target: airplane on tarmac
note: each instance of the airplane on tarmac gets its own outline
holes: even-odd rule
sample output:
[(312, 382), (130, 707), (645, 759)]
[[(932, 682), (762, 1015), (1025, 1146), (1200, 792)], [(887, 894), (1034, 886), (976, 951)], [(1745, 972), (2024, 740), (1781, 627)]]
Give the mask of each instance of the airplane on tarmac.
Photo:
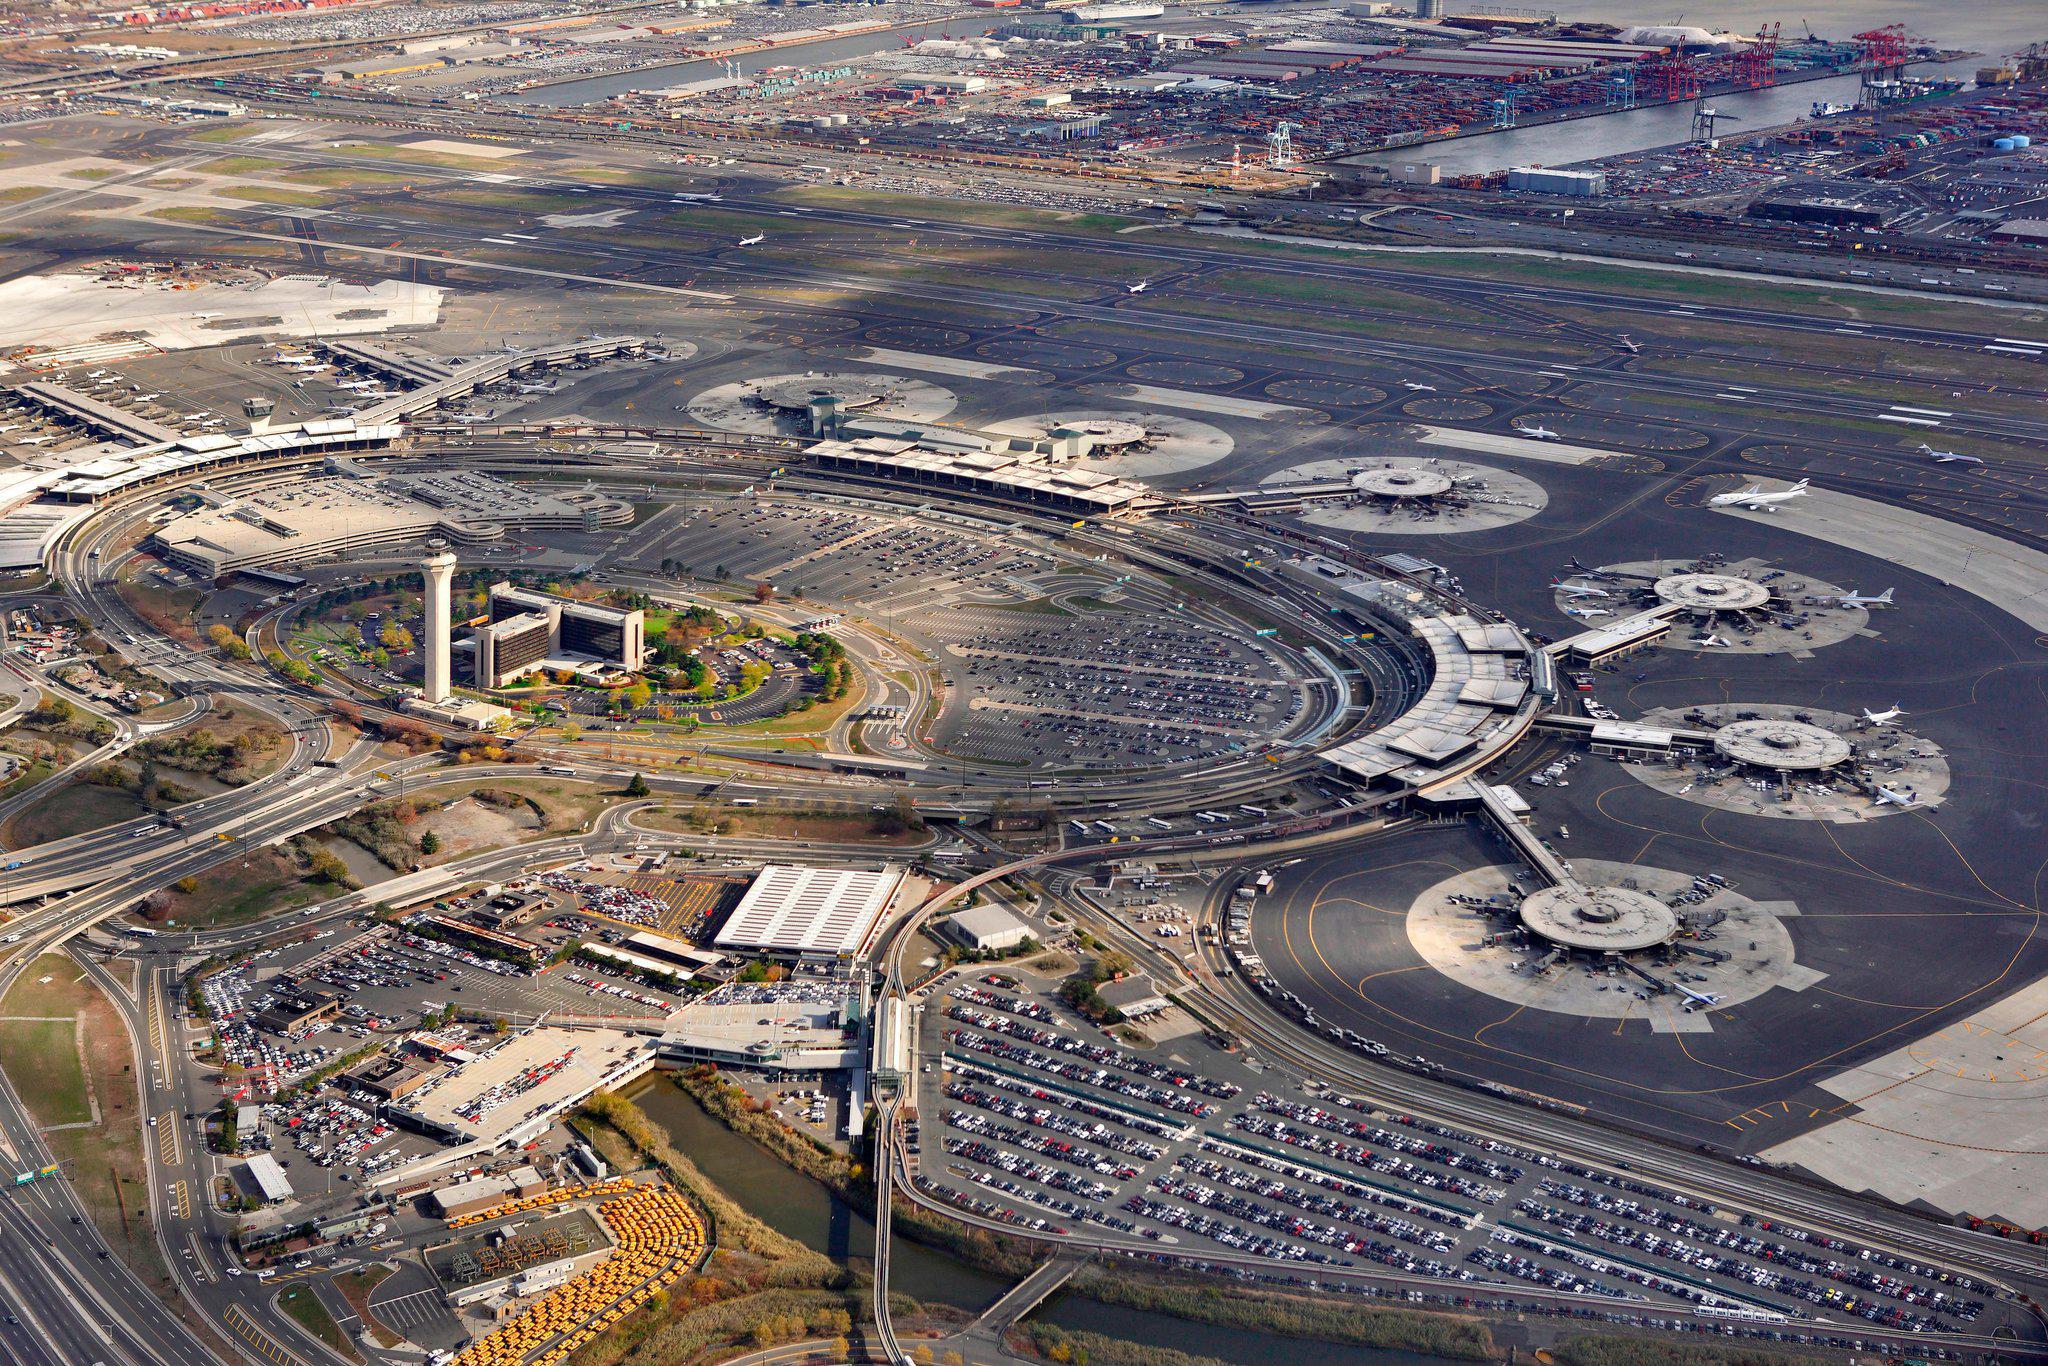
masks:
[(1436, 392), (1436, 386), (1413, 381), (1403, 381), (1404, 387), (1410, 391), (1423, 392)]
[(1546, 441), (1555, 441), (1560, 439), (1559, 434), (1539, 425), (1527, 427), (1516, 427), (1516, 431), (1520, 434), (1531, 439)]
[(1875, 713), (1866, 708), (1861, 712), (1861, 720), (1867, 725), (1883, 727), (1893, 724), (1901, 717), (1908, 714), (1896, 702), (1891, 709)]
[(1687, 998), (1690, 1004), (1701, 1007), (1709, 1007), (1719, 1004), (1723, 998), (1719, 994), (1699, 992), (1681, 983), (1673, 982), (1670, 984), (1679, 992)]
[(765, 233), (749, 236), (744, 236), (739, 239), (737, 245), (743, 248), (759, 244), (765, 241)]
[(1889, 607), (1894, 605), (1892, 595), (1896, 589), (1889, 588), (1880, 595), (1863, 595), (1852, 589), (1832, 600), (1838, 605), (1846, 607)]
[(1706, 648), (1732, 648), (1732, 643), (1717, 635), (1711, 634), (1699, 639), (1697, 643)]
[(515, 392), (525, 395), (552, 394), (560, 388), (560, 384), (522, 383), (514, 383)]
[(1133, 294), (1145, 292), (1150, 286), (1150, 280), (1143, 280), (1133, 285), (1127, 287), (1127, 292)]
[(1566, 568), (1570, 574), (1597, 579), (1611, 579), (1617, 577), (1614, 573), (1601, 568), (1585, 566), (1575, 555), (1568, 560)]
[(35, 447), (39, 447), (50, 443), (55, 438), (48, 436), (33, 436), (18, 439), (17, 444)]
[(1917, 447), (1919, 451), (1938, 463), (1963, 463), (1977, 465), (1985, 463), (1982, 458), (1953, 451), (1935, 449), (1924, 443)]
[(153, 401), (162, 395), (158, 392), (153, 392), (149, 393), (141, 393), (134, 395), (134, 401), (144, 403)]
[(1574, 599), (1581, 599), (1591, 597), (1612, 597), (1611, 591), (1603, 588), (1575, 585), (1559, 584), (1554, 586), (1558, 593)]
[(1623, 349), (1632, 354), (1638, 354), (1641, 350), (1640, 345), (1632, 341), (1628, 335), (1621, 333), (1618, 337), (1618, 343)]
[(1600, 607), (1590, 607), (1582, 608), (1566, 607), (1562, 609), (1567, 615), (1582, 619), (1591, 619), (1599, 616), (1614, 615), (1611, 609)]
[(1897, 791), (1888, 786), (1880, 784), (1874, 795), (1874, 800), (1879, 806), (1890, 805), (1907, 808), (1917, 805), (1919, 800), (1916, 794), (1910, 791), (1904, 792)]
[(266, 359), (271, 363), (293, 365), (315, 363), (317, 358), (309, 353), (293, 353), (279, 352)]
[(1736, 491), (1712, 497), (1707, 503), (1712, 507), (1741, 507), (1753, 510), (1768, 510), (1778, 505), (1809, 493), (1809, 480), (1802, 479), (1795, 484), (1779, 492), (1766, 492), (1761, 485), (1753, 484)]

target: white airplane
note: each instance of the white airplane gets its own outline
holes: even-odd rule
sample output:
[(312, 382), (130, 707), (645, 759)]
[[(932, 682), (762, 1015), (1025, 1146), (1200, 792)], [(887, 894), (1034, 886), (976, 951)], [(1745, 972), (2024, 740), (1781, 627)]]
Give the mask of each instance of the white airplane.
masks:
[(1625, 334), (1620, 334), (1618, 338), (1619, 345), (1628, 352), (1633, 354), (1640, 353), (1641, 347)]
[(1703, 648), (1732, 648), (1732, 643), (1717, 635), (1710, 634), (1697, 641)]
[(290, 367), (294, 373), (307, 374), (323, 372), (333, 369), (332, 365), (315, 361), (310, 361), (305, 363), (297, 364)]
[(17, 430), (23, 424), (5, 424), (0, 426), (0, 434)]
[(55, 438), (48, 436), (34, 436), (18, 439), (17, 444), (35, 447), (39, 447), (50, 443)]
[(515, 383), (514, 387), (516, 392), (523, 395), (529, 395), (552, 394), (560, 388), (560, 384), (520, 383)]
[(1423, 392), (1436, 392), (1436, 386), (1413, 381), (1403, 381), (1404, 387), (1410, 391)]
[(1845, 607), (1892, 607), (1894, 589), (1889, 588), (1880, 595), (1862, 595), (1853, 589), (1833, 599), (1836, 604)]
[(743, 248), (759, 244), (765, 241), (765, 232), (750, 237), (744, 236), (739, 239), (737, 245)]
[(1917, 805), (1919, 799), (1915, 793), (1897, 791), (1888, 786), (1880, 784), (1874, 795), (1875, 803), (1881, 806), (1890, 805), (1907, 808)]
[(149, 402), (153, 401), (162, 395), (157, 392), (136, 394), (133, 401), (140, 402)]
[(1752, 484), (1740, 490), (1711, 498), (1708, 505), (1714, 507), (1737, 506), (1754, 510), (1767, 509), (1807, 494), (1809, 490), (1809, 480), (1803, 479), (1788, 488), (1777, 492), (1766, 492), (1761, 485)]
[(1537, 425), (1529, 427), (1516, 427), (1517, 432), (1526, 437), (1537, 440), (1554, 441), (1560, 439), (1559, 434), (1549, 429)]
[(1600, 616), (1612, 615), (1612, 609), (1597, 607), (1576, 608), (1567, 607), (1563, 609), (1566, 614), (1581, 619), (1590, 619)]
[(1953, 451), (1936, 449), (1924, 443), (1917, 447), (1919, 451), (1939, 463), (1962, 463), (1980, 465), (1984, 463), (1982, 458)]
[(309, 353), (291, 353), (279, 352), (268, 358), (270, 363), (279, 364), (303, 364), (315, 362), (317, 358)]
[(1606, 598), (1611, 596), (1610, 590), (1597, 587), (1561, 584), (1556, 586), (1556, 591), (1575, 600), (1592, 597)]
[(370, 380), (341, 381), (335, 386), (343, 390), (356, 391), (378, 389), (383, 387), (375, 381)]
[(1895, 723), (1897, 719), (1907, 714), (1896, 702), (1893, 708), (1875, 713), (1866, 708), (1861, 712), (1861, 719), (1865, 724), (1873, 726), (1887, 726)]
[(1150, 286), (1150, 280), (1141, 280), (1137, 284), (1127, 287), (1127, 292), (1133, 294), (1145, 292)]
[(219, 318), (224, 315), (218, 312), (198, 312), (193, 315), (196, 320), (211, 320)]

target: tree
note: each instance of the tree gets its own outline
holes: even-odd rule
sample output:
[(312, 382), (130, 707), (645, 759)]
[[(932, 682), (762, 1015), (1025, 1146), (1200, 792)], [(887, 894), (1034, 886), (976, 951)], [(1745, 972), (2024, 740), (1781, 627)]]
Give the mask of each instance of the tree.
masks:
[(637, 680), (622, 691), (623, 701), (628, 708), (637, 711), (648, 706), (652, 699), (652, 690), (648, 683), (643, 680)]
[(754, 600), (758, 603), (767, 603), (775, 597), (775, 587), (769, 582), (757, 582), (753, 587), (752, 592)]
[(386, 622), (379, 633), (379, 642), (389, 650), (403, 652), (411, 649), (414, 644), (414, 638), (408, 629), (395, 619)]
[(431, 830), (422, 834), (419, 840), (419, 848), (422, 854), (430, 856), (440, 851), (442, 843), (437, 834)]
[(637, 772), (632, 775), (625, 789), (625, 795), (632, 798), (644, 798), (650, 794), (650, 789), (643, 775)]

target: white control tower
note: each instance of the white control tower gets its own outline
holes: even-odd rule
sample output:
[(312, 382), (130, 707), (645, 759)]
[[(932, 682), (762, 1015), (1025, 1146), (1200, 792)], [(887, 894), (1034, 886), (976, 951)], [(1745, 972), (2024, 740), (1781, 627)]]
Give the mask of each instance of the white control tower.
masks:
[(424, 666), (423, 697), (428, 704), (445, 702), (451, 693), (451, 594), (452, 578), (457, 562), (454, 554), (445, 552), (428, 557), (422, 563), (424, 582)]

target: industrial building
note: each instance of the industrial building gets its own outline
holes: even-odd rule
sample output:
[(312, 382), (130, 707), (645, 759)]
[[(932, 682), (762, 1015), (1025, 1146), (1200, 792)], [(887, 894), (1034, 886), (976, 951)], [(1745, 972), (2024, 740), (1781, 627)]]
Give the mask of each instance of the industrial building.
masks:
[(547, 1184), (531, 1165), (521, 1165), (501, 1174), (483, 1175), (455, 1182), (431, 1192), (426, 1201), (434, 1213), (445, 1219), (455, 1219), (540, 1192)]
[(1030, 927), (999, 905), (985, 904), (967, 908), (953, 914), (945, 924), (945, 931), (962, 946), (979, 952), (998, 953), (1018, 947), (1034, 936)]
[(716, 937), (718, 946), (806, 958), (844, 960), (861, 954), (903, 884), (902, 869), (863, 870), (770, 864), (762, 869)]

